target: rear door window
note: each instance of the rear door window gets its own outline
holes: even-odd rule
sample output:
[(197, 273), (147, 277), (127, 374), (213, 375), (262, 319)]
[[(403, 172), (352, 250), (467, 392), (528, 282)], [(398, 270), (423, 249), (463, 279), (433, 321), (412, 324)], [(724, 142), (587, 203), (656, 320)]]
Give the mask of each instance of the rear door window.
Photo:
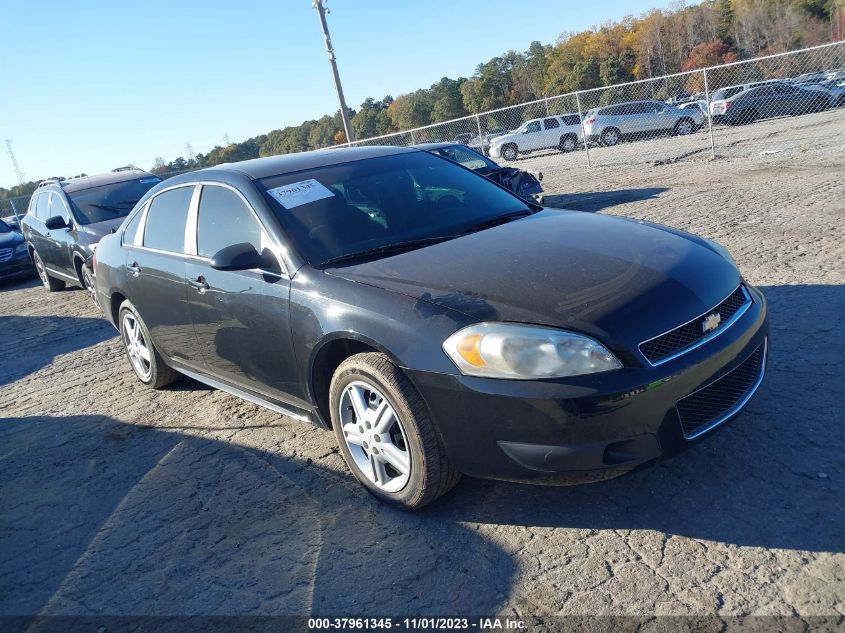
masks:
[(138, 235), (138, 230), (140, 226), (143, 215), (143, 209), (135, 214), (127, 225), (123, 237), (123, 244), (132, 245), (136, 244), (136, 242)]
[(564, 123), (566, 126), (579, 125), (580, 123), (580, 119), (578, 115), (565, 115), (563, 118)]
[(548, 130), (561, 127), (558, 120), (554, 118), (548, 118), (544, 120), (544, 129)]
[(143, 244), (146, 247), (173, 253), (185, 253), (185, 229), (190, 203), (195, 186), (186, 186), (166, 191), (154, 197), (151, 202), (147, 215)]

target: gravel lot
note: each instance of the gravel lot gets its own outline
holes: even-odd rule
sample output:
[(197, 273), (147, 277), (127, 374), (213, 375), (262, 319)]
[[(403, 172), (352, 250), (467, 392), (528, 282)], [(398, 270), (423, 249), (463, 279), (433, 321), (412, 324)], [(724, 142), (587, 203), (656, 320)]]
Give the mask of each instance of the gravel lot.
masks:
[(564, 614), (741, 616), (752, 615), (832, 616), (831, 629), (841, 626), (845, 605), (845, 441), (842, 434), (845, 354), (845, 191), (841, 135), (826, 151), (736, 159), (556, 172), (545, 181), (551, 205), (654, 220), (720, 240), (731, 249), (749, 281), (769, 298), (772, 328), (770, 366), (766, 382), (743, 416), (679, 457), (646, 471), (608, 482), (576, 487), (547, 488), (465, 479), (454, 492), (424, 512), (407, 514), (384, 508), (364, 493), (347, 473), (330, 434), (186, 380), (160, 393), (146, 390), (135, 379), (110, 326), (100, 319), (82, 291), (70, 290), (48, 296), (35, 281), (0, 286), (0, 615), (263, 614), (501, 614), (525, 617)]

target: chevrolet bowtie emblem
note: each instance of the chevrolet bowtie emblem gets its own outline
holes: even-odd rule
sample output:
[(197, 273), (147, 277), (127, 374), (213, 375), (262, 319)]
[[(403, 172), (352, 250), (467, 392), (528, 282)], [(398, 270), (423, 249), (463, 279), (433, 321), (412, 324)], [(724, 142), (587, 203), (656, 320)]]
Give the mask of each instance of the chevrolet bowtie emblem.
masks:
[(721, 315), (718, 313), (714, 313), (705, 317), (702, 323), (702, 332), (705, 334), (714, 330), (720, 325), (721, 321)]

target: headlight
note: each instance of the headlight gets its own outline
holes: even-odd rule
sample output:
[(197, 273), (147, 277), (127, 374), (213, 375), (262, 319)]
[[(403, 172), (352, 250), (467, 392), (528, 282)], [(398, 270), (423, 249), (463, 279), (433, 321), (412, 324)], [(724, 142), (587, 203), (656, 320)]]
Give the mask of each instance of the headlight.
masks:
[(22, 242), (15, 247), (14, 251), (14, 255), (28, 255), (27, 245), (26, 242)]
[(715, 241), (707, 239), (707, 241), (714, 250), (728, 261), (738, 268), (736, 261), (726, 247)]
[(621, 368), (622, 364), (611, 352), (598, 342), (584, 335), (543, 327), (502, 323), (480, 323), (465, 328), (450, 336), (443, 344), (444, 351), (463, 375), (512, 379), (536, 379), (564, 377), (608, 371)]

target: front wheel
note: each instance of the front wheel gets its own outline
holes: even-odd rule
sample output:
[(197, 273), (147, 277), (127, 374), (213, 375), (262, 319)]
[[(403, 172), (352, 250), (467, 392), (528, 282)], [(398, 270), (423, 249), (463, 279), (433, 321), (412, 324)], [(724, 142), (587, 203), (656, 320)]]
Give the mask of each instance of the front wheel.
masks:
[(516, 146), (511, 144), (505, 146), (502, 150), (502, 155), (504, 159), (508, 161), (515, 161), (518, 155), (518, 150)]
[(372, 494), (385, 503), (408, 509), (416, 509), (430, 503), (450, 490), (461, 478), (449, 460), (424, 401), (405, 375), (382, 353), (364, 353), (353, 356), (341, 363), (332, 379), (329, 396), (332, 423), (343, 458), (358, 481)]
[(146, 326), (132, 304), (127, 299), (121, 306), (119, 312), (119, 326), (121, 339), (133, 370), (142, 383), (155, 389), (168, 385), (178, 379), (179, 374), (166, 364), (154, 346)]
[(90, 299), (91, 299), (96, 308), (100, 309), (93, 273), (87, 265), (83, 264), (81, 273), (83, 286)]
[(50, 292), (55, 292), (64, 289), (67, 284), (63, 281), (50, 276), (42, 259), (37, 251), (33, 251), (33, 259), (39, 278), (46, 289)]

